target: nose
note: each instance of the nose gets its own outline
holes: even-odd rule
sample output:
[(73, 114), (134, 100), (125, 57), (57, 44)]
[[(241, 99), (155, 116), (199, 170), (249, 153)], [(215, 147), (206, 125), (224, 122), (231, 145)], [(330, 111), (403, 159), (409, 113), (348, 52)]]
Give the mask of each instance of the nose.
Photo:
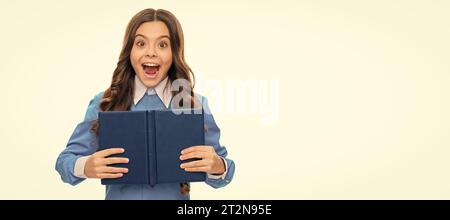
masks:
[(146, 54), (144, 54), (148, 57), (157, 57), (157, 53), (154, 47), (154, 46), (149, 45), (151, 46), (147, 47)]

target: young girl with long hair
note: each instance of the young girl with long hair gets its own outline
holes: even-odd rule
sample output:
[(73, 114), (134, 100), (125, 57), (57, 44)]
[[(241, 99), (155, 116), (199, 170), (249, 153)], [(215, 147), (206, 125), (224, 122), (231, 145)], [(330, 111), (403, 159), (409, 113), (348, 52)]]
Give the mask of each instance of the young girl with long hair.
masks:
[[(164, 110), (165, 109), (202, 107), (204, 111), (205, 135), (205, 146), (189, 146), (180, 153), (180, 160), (199, 159), (181, 164), (181, 168), (188, 172), (203, 172), (207, 174), (206, 183), (215, 188), (223, 187), (229, 183), (233, 178), (235, 166), (233, 161), (227, 158), (227, 150), (219, 143), (220, 131), (209, 109), (206, 98), (194, 93), (194, 74), (185, 61), (184, 54), (184, 40), (181, 25), (174, 15), (168, 11), (160, 9), (145, 9), (135, 15), (127, 26), (117, 66), (113, 73), (111, 85), (103, 92), (96, 95), (90, 102), (83, 121), (78, 125), (70, 138), (66, 147), (60, 154), (56, 162), (56, 169), (64, 182), (75, 185), (88, 178), (110, 179), (115, 178), (120, 178), (128, 172), (127, 168), (114, 167), (110, 165), (130, 162), (128, 158), (120, 157), (116, 154), (124, 153), (124, 149), (116, 146), (98, 152), (98, 112), (110, 111)], [(106, 199), (189, 199), (190, 183), (164, 183), (153, 186), (147, 185), (106, 185)], [(180, 81), (184, 84), (180, 89), (173, 89), (173, 85), (178, 85)]]

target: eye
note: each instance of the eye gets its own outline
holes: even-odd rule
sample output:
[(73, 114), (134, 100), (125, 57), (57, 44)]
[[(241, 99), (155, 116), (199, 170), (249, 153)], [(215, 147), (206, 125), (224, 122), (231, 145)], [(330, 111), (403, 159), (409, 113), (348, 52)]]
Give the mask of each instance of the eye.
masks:
[(143, 47), (145, 44), (146, 43), (141, 40), (140, 40), (136, 42), (136, 45), (139, 47)]
[(166, 41), (163, 41), (159, 42), (158, 46), (161, 48), (165, 48), (169, 45), (168, 44)]

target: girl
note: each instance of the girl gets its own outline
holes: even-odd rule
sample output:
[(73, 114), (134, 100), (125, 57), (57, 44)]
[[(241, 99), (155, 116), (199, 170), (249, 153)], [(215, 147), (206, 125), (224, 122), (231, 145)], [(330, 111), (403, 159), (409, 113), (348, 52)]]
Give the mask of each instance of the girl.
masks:
[[(206, 183), (215, 188), (223, 187), (229, 183), (233, 178), (235, 166), (233, 161), (227, 158), (227, 150), (219, 144), (220, 130), (216, 124), (209, 110), (206, 98), (193, 93), (193, 85), (194, 75), (184, 59), (184, 42), (182, 30), (180, 24), (173, 14), (165, 10), (145, 9), (134, 16), (128, 24), (117, 66), (113, 74), (111, 85), (107, 90), (96, 95), (90, 102), (83, 122), (78, 125), (69, 140), (65, 149), (59, 156), (56, 162), (56, 169), (64, 182), (75, 185), (87, 178), (120, 178), (129, 171), (125, 168), (117, 168), (109, 165), (121, 163), (128, 163), (128, 158), (113, 156), (125, 152), (119, 147), (96, 152), (98, 146), (97, 133), (99, 125), (97, 119), (99, 111), (117, 111), (154, 110), (181, 107), (187, 103), (203, 107), (205, 128), (205, 146), (191, 146), (180, 152), (180, 159), (185, 160), (198, 157), (200, 160), (182, 163), (181, 168), (188, 172), (207, 172)], [(106, 199), (189, 199), (189, 183), (166, 183), (153, 186), (147, 185), (106, 185)], [(185, 88), (179, 91), (169, 91), (172, 85), (180, 81), (189, 83)], [(174, 99), (181, 94), (182, 100)]]

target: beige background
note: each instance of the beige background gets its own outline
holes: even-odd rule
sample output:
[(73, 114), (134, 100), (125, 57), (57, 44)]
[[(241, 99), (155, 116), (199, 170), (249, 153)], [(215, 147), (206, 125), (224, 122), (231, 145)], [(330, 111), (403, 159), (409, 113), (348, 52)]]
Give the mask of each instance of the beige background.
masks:
[[(229, 186), (216, 191), (204, 184), (194, 183), (192, 199), (450, 199), (450, 138), (450, 40), (450, 1), (332, 1), (173, 1), (18, 1), (0, 2), (0, 65), (2, 103), (0, 113), (1, 166), (0, 199), (103, 199), (104, 189), (97, 180), (88, 180), (75, 187), (62, 183), (54, 167), (56, 158), (63, 149), (76, 124), (82, 120), (89, 100), (108, 85), (118, 57), (126, 24), (135, 13), (147, 7), (168, 9), (176, 15), (182, 24), (185, 33), (187, 61), (201, 80), (279, 80), (279, 119), (271, 124), (261, 124), (259, 115), (215, 114), (216, 119), (223, 132), (222, 141), (237, 166), (235, 178)], [(200, 91), (207, 96), (209, 91)]]

